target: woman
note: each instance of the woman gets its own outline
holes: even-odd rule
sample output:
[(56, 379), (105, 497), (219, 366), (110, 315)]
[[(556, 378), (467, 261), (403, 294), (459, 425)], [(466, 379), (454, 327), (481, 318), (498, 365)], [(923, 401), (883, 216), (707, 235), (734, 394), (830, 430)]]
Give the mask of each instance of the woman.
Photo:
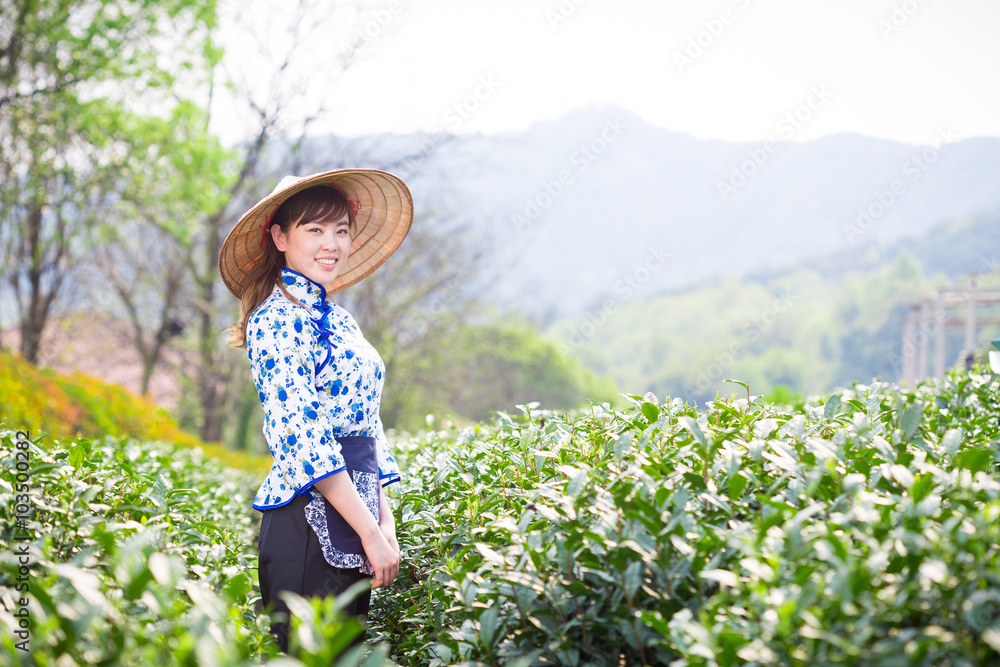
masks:
[[(288, 607), (277, 593), (289, 590), (306, 597), (341, 594), (357, 582), (372, 577), (372, 589), (389, 585), (398, 573), (400, 557), (393, 518), (382, 488), (401, 477), (388, 445), (378, 413), (385, 368), (376, 350), (365, 339), (350, 313), (326, 299), (369, 275), (399, 246), (409, 229), (413, 212), (411, 194), (400, 179), (378, 170), (334, 170), (304, 178), (286, 177), (270, 195), (246, 212), (223, 243), (218, 263), (226, 286), (241, 300), (241, 320), (230, 329), (232, 346), (246, 347), (253, 377), (265, 414), (264, 431), (274, 462), (252, 505), (263, 514), (260, 531), (258, 573), (263, 605), (286, 618), (272, 627), (282, 651), (288, 651)], [(346, 611), (364, 619), (371, 597), (368, 589)]]

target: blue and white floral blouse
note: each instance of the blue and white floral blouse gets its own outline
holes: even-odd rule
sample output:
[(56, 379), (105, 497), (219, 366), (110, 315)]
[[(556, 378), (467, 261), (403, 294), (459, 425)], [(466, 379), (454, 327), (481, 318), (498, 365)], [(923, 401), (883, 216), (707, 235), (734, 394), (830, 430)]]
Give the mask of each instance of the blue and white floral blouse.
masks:
[[(367, 436), (375, 438), (379, 480), (383, 487), (400, 479), (400, 470), (390, 450), (379, 415), (380, 399), (384, 381), (384, 365), (375, 348), (368, 343), (352, 316), (340, 306), (327, 302), (325, 288), (295, 271), (285, 268), (280, 275), (284, 288), (304, 305), (287, 300), (279, 287), (252, 313), (247, 324), (247, 348), (252, 374), (265, 415), (263, 431), (274, 459), (271, 470), (253, 500), (253, 507), (261, 511), (286, 505), (298, 495), (309, 493), (315, 505), (322, 507), (322, 496), (311, 487), (315, 482), (346, 469), (336, 436)], [(363, 566), (356, 558), (333, 558), (340, 567)], [(318, 509), (305, 512), (315, 530), (321, 529), (313, 519)], [(331, 557), (324, 543), (324, 552), (330, 562)]]

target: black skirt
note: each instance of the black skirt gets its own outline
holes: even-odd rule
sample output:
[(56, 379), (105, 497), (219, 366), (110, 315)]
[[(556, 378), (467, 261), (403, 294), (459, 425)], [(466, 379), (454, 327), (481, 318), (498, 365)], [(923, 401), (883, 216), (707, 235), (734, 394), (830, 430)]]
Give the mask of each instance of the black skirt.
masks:
[[(371, 578), (356, 568), (339, 568), (328, 564), (316, 533), (306, 520), (305, 509), (311, 500), (309, 492), (295, 496), (288, 504), (263, 511), (258, 547), (259, 552), (258, 575), (263, 608), (276, 616), (271, 629), (283, 651), (288, 651), (288, 607), (278, 595), (279, 591), (291, 591), (305, 597), (340, 595), (358, 581)], [(360, 537), (326, 500), (328, 529), (337, 548), (347, 553), (363, 554)], [(357, 443), (348, 444), (339, 438), (351, 478), (355, 481), (355, 471), (378, 475), (374, 447), (361, 446)], [(346, 614), (365, 618), (368, 612), (371, 592), (367, 590), (343, 609)], [(364, 641), (364, 634), (355, 637), (354, 645)]]

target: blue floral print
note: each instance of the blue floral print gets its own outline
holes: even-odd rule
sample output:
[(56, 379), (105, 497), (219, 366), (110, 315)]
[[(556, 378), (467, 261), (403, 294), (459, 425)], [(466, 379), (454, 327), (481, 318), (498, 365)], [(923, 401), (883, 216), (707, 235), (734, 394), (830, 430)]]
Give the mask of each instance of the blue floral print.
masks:
[(315, 482), (346, 469), (337, 437), (354, 435), (375, 437), (379, 479), (383, 486), (400, 480), (400, 470), (390, 450), (379, 415), (380, 400), (384, 381), (384, 365), (375, 348), (368, 343), (352, 316), (343, 308), (327, 301), (325, 288), (287, 267), (281, 273), (281, 285), (300, 305), (286, 298), (278, 286), (250, 317), (247, 326), (247, 349), (253, 378), (265, 415), (263, 431), (274, 459), (271, 470), (253, 500), (254, 509), (264, 510), (285, 505), (297, 495), (306, 494)]

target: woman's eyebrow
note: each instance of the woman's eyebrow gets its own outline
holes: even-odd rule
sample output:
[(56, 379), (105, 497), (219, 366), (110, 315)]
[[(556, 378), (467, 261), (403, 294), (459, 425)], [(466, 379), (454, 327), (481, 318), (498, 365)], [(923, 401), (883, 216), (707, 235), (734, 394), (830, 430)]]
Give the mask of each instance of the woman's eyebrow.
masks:
[(350, 226), (349, 218), (343, 220), (307, 220), (299, 222), (296, 226), (301, 226), (313, 224), (326, 225)]

